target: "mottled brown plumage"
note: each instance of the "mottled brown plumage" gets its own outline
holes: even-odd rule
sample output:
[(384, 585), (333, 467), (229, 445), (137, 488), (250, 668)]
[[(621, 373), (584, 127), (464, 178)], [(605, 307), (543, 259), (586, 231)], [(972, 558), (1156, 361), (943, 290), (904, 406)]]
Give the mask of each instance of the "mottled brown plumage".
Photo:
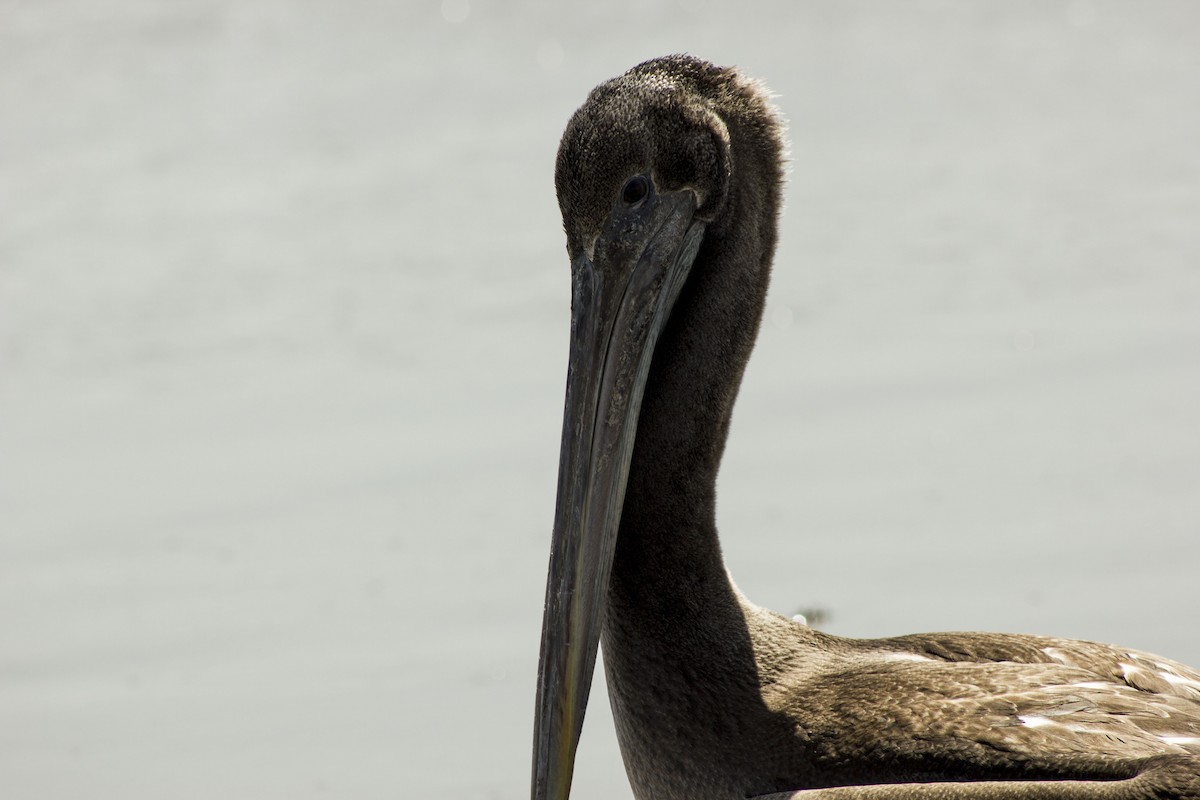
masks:
[(736, 394), (759, 325), (775, 243), (782, 170), (782, 129), (761, 88), (735, 72), (683, 55), (649, 61), (596, 88), (569, 123), (558, 157), (556, 181), (573, 270), (572, 341), (559, 489), (540, 669), (533, 797), (565, 799), (596, 651), (602, 634), (610, 699), (627, 770), (637, 798), (669, 800), (763, 797), (826, 800), (1133, 798), (1200, 798), (1200, 673), (1160, 657), (1101, 644), (1016, 635), (951, 633), (856, 641), (827, 635), (755, 606), (741, 595), (724, 570), (715, 525), (715, 482)]

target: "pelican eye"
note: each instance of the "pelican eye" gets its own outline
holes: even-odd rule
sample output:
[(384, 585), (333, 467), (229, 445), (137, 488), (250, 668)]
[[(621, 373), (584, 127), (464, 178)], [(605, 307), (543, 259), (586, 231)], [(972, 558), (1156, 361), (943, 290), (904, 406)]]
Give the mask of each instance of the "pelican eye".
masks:
[(627, 181), (621, 191), (621, 199), (624, 204), (628, 206), (635, 207), (641, 204), (645, 199), (649, 193), (649, 181), (643, 176), (635, 176)]

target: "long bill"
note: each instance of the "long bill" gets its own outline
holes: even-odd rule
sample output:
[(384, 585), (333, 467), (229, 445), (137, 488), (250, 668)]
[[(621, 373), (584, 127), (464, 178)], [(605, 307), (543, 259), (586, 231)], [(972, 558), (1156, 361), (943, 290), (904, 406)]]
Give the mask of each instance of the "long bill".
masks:
[(550, 558), (540, 653), (534, 739), (532, 797), (536, 800), (565, 800), (569, 795), (576, 750), (592, 681), (641, 400), (655, 345), (691, 268), (703, 236), (704, 223), (694, 219), (696, 194), (686, 190), (651, 194), (644, 209), (611, 222), (595, 243), (592, 259), (581, 253), (573, 262), (571, 342), (559, 469), (558, 495)]

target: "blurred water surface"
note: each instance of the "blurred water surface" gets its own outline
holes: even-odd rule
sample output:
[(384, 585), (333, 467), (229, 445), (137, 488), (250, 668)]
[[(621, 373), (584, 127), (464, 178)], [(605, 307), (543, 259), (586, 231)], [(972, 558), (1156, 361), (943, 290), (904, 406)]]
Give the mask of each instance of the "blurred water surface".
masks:
[[(0, 654), (0, 779), (7, 798), (526, 797), (533, 693), (566, 353), (569, 277), (552, 186), (553, 157), (564, 122), (594, 84), (654, 55), (686, 50), (763, 78), (791, 125), (791, 170), (775, 277), (759, 348), (747, 376), (719, 489), (727, 562), (747, 595), (782, 612), (824, 606), (837, 634), (880, 635), (939, 629), (1014, 630), (1116, 641), (1200, 664), (1200, 313), (1200, 6), (1189, 2), (780, 3), (282, 2), (6, 2), (0, 5)], [(575, 798), (629, 797), (599, 681), (582, 742)]]

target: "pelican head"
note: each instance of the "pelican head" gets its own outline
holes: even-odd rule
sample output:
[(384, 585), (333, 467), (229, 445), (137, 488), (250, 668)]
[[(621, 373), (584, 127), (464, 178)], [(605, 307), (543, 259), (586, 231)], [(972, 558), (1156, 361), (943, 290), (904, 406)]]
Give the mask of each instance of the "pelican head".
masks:
[[(732, 72), (683, 55), (649, 61), (596, 88), (568, 123), (556, 161), (556, 184), (572, 271), (571, 338), (555, 517), (540, 654), (534, 748), (533, 798), (567, 798), (606, 608), (606, 599), (644, 393), (656, 345), (707, 240), (724, 227), (733, 169), (727, 106), (764, 102)], [(757, 328), (757, 310), (749, 328)]]

